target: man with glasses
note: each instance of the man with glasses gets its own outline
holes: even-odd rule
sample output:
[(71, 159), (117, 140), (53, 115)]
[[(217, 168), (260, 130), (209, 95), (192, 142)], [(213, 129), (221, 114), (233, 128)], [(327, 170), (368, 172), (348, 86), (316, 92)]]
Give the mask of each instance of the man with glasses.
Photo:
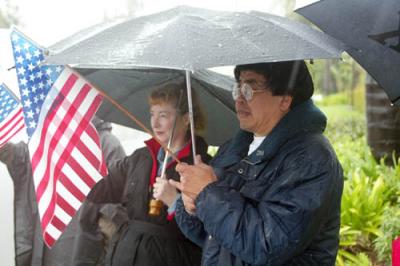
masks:
[(232, 91), (241, 130), (229, 141), (221, 147), (209, 166), (201, 162), (199, 157), (196, 165), (179, 164), (176, 169), (181, 175), (180, 182), (169, 181), (182, 192), (182, 199), (177, 201), (176, 219), (185, 235), (203, 248), (202, 265), (334, 265), (339, 243), (340, 215), (340, 206), (343, 187), (343, 175), (341, 166), (329, 141), (322, 135), (326, 125), (326, 118), (310, 99), (314, 91), (312, 79), (304, 61), (287, 61), (289, 62), (263, 63), (237, 66), (234, 71), (237, 84)]

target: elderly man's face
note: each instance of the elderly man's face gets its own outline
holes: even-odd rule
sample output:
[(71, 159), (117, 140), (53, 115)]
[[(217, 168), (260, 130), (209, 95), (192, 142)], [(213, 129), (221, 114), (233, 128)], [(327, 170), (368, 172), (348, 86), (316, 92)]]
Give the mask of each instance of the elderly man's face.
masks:
[(251, 86), (254, 90), (265, 89), (265, 93), (255, 93), (252, 99), (247, 102), (243, 96), (238, 97), (235, 103), (237, 114), (241, 129), (254, 133), (257, 136), (264, 136), (269, 134), (270, 132), (289, 110), (292, 99), (292, 96), (273, 96), (271, 91), (267, 87), (266, 80), (263, 75), (257, 73), (252, 71), (241, 71), (239, 80), (240, 84), (246, 83)]

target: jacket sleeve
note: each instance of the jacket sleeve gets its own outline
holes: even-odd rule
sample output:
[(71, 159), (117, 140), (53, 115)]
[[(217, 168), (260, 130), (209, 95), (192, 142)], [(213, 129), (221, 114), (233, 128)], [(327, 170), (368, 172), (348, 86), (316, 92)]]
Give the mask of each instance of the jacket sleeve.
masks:
[(16, 144), (9, 142), (4, 145), (4, 146), (0, 148), (0, 161), (6, 165), (11, 177), (13, 180), (14, 184), (18, 185), (17, 184), (29, 182), (28, 179), (32, 179), (31, 166), (29, 154), (28, 146), (25, 142), (20, 142)]
[(341, 169), (333, 160), (330, 155), (314, 149), (300, 154), (296, 153), (288, 155), (281, 169), (276, 169), (277, 173), (272, 184), (264, 181), (268, 178), (262, 176), (259, 184), (252, 184), (259, 187), (264, 186), (259, 202), (253, 199), (246, 197), (239, 191), (232, 189), (227, 182), (219, 181), (210, 184), (201, 192), (196, 200), (197, 216), (202, 221), (204, 228), (217, 242), (234, 255), (239, 257), (247, 263), (258, 264), (279, 265), (299, 253), (306, 247), (321, 228), (323, 219), (327, 217), (334, 192), (341, 194), (335, 190), (338, 186)]
[(177, 200), (176, 206), (175, 219), (181, 230), (186, 237), (199, 246), (203, 247), (207, 234), (205, 230), (201, 221), (197, 217), (186, 212), (183, 204), (182, 197)]
[(106, 130), (104, 130), (99, 132), (100, 140), (103, 153), (105, 161), (106, 161), (108, 168), (114, 162), (124, 158), (126, 155), (124, 150), (120, 142), (115, 135), (113, 135), (110, 131)]

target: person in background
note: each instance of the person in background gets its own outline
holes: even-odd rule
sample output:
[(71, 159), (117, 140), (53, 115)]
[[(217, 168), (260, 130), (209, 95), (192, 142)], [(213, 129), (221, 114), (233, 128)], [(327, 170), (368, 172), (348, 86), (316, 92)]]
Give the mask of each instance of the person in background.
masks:
[[(72, 265), (104, 265), (106, 252), (110, 244), (110, 240), (117, 230), (127, 218), (126, 211), (120, 204), (94, 204), (86, 200), (81, 207), (74, 222), (76, 225), (76, 231), (74, 231), (74, 239), (72, 257)], [(112, 127), (111, 123), (103, 120), (94, 115), (92, 122), (96, 129), (99, 135), (104, 158), (108, 168), (115, 162), (125, 157), (125, 152), (119, 140), (112, 133)], [(97, 231), (86, 232), (80, 225), (80, 221), (84, 219), (90, 219), (94, 219), (90, 222), (97, 226)]]
[(199, 156), (195, 165), (180, 163), (176, 168), (181, 177), (180, 183), (170, 179), (170, 183), (182, 192), (182, 198), (176, 202), (176, 220), (185, 235), (203, 248), (202, 265), (334, 265), (339, 245), (340, 209), (343, 186), (343, 177), (342, 168), (330, 143), (323, 135), (326, 125), (326, 118), (310, 99), (313, 93), (313, 84), (311, 76), (304, 61), (289, 61), (284, 62), (237, 65), (234, 71), (237, 85), (232, 92), (241, 129), (236, 136), (221, 147), (210, 166), (202, 162)]
[[(73, 255), (73, 250), (76, 242), (85, 243), (81, 245), (93, 250), (90, 246), (98, 247), (104, 243), (100, 235), (91, 237), (98, 240), (96, 242), (85, 239), (81, 239), (79, 234), (80, 230), (78, 221), (80, 214), (79, 210), (74, 217), (60, 238), (50, 251), (44, 244), (42, 236), (35, 192), (28, 146), (25, 142), (20, 142), (16, 144), (9, 142), (0, 149), (0, 161), (6, 165), (14, 185), (14, 208), (15, 252), (15, 263), (17, 266), (44, 265), (79, 265), (73, 261), (77, 259), (77, 255)], [(95, 117), (93, 120), (95, 126), (98, 131), (102, 148), (103, 154), (108, 164), (125, 156), (125, 153), (119, 141), (111, 132), (111, 124), (103, 121)], [(100, 251), (95, 253), (95, 259), (92, 261), (99, 261), (102, 255), (102, 249), (100, 246)]]
[(32, 258), (34, 246), (35, 232), (36, 228), (40, 228), (39, 216), (37, 206), (29, 153), (27, 143), (21, 142), (16, 144), (8, 142), (0, 150), (0, 161), (6, 165), (13, 182), (14, 192), (14, 236), (15, 258), (15, 266), (28, 266), (32, 265)]
[[(170, 266), (191, 265), (200, 265), (201, 249), (182, 235), (174, 219), (173, 204), (178, 196), (178, 191), (167, 183), (160, 181), (164, 159), (166, 153), (159, 143), (153, 138), (145, 142), (146, 147), (137, 150), (132, 154), (117, 162), (109, 170), (109, 175), (97, 184), (88, 196), (88, 200), (97, 203), (103, 203), (107, 202), (120, 203), (127, 210), (129, 220), (123, 227), (118, 235), (118, 239), (113, 239), (114, 248), (107, 253), (106, 265)], [(149, 97), (150, 113), (150, 120), (153, 133), (160, 143), (167, 147), (172, 132), (174, 132), (171, 144), (169, 148), (180, 161), (191, 163), (192, 159), (187, 97), (184, 83), (168, 83), (154, 89)], [(194, 94), (193, 96), (194, 116), (196, 132), (204, 129), (204, 117)], [(154, 196), (170, 205), (162, 207), (159, 215), (149, 214), (149, 203)], [(178, 180), (179, 176), (175, 170), (176, 160), (169, 158), (164, 178)], [(200, 155), (208, 162), (207, 145), (201, 137), (196, 138), (196, 148)], [(83, 225), (89, 230), (91, 226), (90, 222)], [(157, 179), (158, 186), (154, 186)], [(171, 206), (173, 210), (168, 211)]]

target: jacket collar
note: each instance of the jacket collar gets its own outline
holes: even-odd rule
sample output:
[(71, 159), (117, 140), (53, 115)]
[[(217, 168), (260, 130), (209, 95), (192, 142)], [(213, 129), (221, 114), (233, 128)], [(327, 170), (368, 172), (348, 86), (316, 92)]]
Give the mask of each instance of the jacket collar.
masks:
[[(154, 138), (148, 139), (150, 140), (145, 141), (145, 143), (150, 152), (152, 156), (153, 160), (156, 160), (157, 156), (158, 153), (161, 147), (161, 146)], [(189, 141), (179, 152), (176, 157), (179, 159), (184, 158), (190, 156), (191, 152), (191, 140), (189, 140)]]
[(238, 132), (230, 143), (225, 153), (226, 157), (217, 164), (226, 166), (245, 158), (248, 163), (253, 164), (269, 160), (276, 154), (281, 146), (296, 135), (310, 133), (323, 133), (326, 126), (326, 117), (314, 104), (311, 99), (294, 108), (283, 117), (264, 140), (260, 146), (251, 154), (247, 156), (248, 149), (250, 144), (253, 139), (253, 134), (249, 132), (242, 130)]

